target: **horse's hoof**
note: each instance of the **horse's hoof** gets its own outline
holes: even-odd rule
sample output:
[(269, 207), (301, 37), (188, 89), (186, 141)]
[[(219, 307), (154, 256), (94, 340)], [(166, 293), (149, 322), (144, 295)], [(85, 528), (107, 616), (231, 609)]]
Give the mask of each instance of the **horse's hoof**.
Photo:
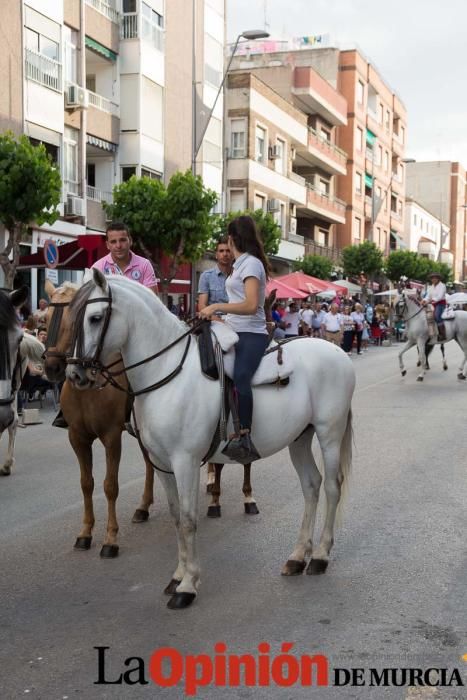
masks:
[(255, 502), (246, 502), (248, 503), (244, 503), (245, 513), (245, 514), (254, 515), (259, 514), (259, 510)]
[(448, 370), (448, 366), (443, 366), (443, 370), (446, 371)]
[(11, 468), (8, 466), (3, 466), (0, 470), (0, 476), (7, 476), (11, 475)]
[(170, 599), (167, 604), (168, 609), (176, 610), (183, 609), (191, 605), (196, 597), (195, 593), (180, 592), (182, 593), (175, 593)]
[(466, 377), (462, 374), (464, 373), (459, 373), (458, 375), (458, 379), (461, 380), (466, 380)]
[(417, 376), (417, 381), (422, 382), (424, 378), (419, 376), (418, 378)]
[(305, 561), (292, 560), (288, 560), (285, 564), (281, 572), (281, 575), (286, 576), (294, 576), (302, 574), (304, 570), (306, 565)]
[(101, 549), (100, 553), (100, 557), (103, 558), (107, 558), (111, 559), (117, 557), (119, 553), (119, 547), (118, 545), (108, 544), (104, 544)]
[(149, 512), (148, 510), (138, 509), (140, 508), (136, 509), (132, 518), (132, 523), (139, 523), (146, 522), (149, 518)]
[(211, 494), (213, 489), (214, 484), (212, 483), (208, 483), (206, 486), (206, 492), (207, 494)]
[(219, 505), (208, 505), (207, 517), (214, 518), (220, 518), (221, 516), (221, 506)]
[(403, 370), (402, 369), (401, 374), (403, 377), (406, 376), (407, 372), (406, 370)]
[(176, 593), (176, 589), (181, 582), (181, 580), (178, 580), (173, 578), (169, 583), (164, 590), (164, 594), (172, 596)]
[(324, 574), (326, 570), (328, 565), (328, 561), (326, 560), (315, 559), (311, 559), (308, 566), (306, 570), (306, 574), (311, 575), (315, 575)]
[(81, 537), (77, 537), (74, 547), (75, 549), (85, 551), (85, 550), (89, 550), (91, 548), (92, 536), (88, 537), (83, 536)]

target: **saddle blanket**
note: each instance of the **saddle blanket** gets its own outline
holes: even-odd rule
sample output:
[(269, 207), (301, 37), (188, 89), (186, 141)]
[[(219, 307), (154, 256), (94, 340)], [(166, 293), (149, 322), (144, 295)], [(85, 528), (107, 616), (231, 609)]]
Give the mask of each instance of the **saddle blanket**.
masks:
[[(288, 378), (293, 373), (293, 367), (286, 346), (282, 346), (282, 364), (278, 363), (279, 356), (277, 351), (264, 356), (257, 370), (252, 379), (252, 386), (276, 383)], [(225, 374), (233, 380), (233, 374), (235, 358), (235, 345), (238, 341), (238, 334), (225, 323), (219, 322), (211, 322), (211, 329), (213, 334), (219, 343), (224, 353), (223, 357)], [(277, 345), (274, 341), (269, 345), (268, 349)]]
[(443, 320), (454, 320), (456, 316), (455, 315), (455, 310), (451, 307), (447, 307), (443, 312), (441, 316), (442, 321)]

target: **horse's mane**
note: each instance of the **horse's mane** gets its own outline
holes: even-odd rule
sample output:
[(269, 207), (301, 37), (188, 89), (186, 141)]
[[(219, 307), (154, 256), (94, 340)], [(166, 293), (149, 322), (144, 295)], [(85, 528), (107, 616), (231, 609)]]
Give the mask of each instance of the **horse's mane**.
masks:
[(0, 293), (0, 328), (8, 330), (14, 329), (12, 328), (19, 323), (19, 320), (14, 306), (9, 295), (5, 293)]
[(55, 293), (65, 292), (69, 290), (72, 291), (78, 291), (81, 287), (81, 285), (68, 281), (66, 281), (59, 286), (61, 287), (56, 288)]

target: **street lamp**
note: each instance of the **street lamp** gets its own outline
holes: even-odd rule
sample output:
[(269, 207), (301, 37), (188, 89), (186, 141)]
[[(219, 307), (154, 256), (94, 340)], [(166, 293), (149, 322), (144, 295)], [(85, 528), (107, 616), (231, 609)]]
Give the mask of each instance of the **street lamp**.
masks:
[[(218, 100), (219, 96), (223, 90), (226, 78), (233, 60), (239, 43), (241, 39), (251, 41), (264, 38), (268, 38), (270, 34), (263, 30), (246, 30), (238, 35), (234, 44), (229, 61), (224, 71), (221, 83), (218, 89), (212, 106), (208, 114), (203, 128), (199, 138), (197, 140), (196, 129), (196, 108), (197, 102), (196, 83), (196, 69), (195, 46), (196, 35), (195, 31), (196, 9), (196, 0), (193, 1), (193, 26), (192, 49), (192, 154), (191, 165), (192, 173), (196, 176), (196, 160)], [(194, 263), (192, 264), (190, 306), (192, 313), (194, 312), (196, 300), (196, 275)]]

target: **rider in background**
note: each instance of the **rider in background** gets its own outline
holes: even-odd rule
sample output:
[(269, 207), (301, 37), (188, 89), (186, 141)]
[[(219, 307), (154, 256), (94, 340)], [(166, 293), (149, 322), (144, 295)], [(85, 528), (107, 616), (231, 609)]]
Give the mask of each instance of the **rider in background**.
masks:
[(232, 271), (226, 282), (226, 287), (229, 303), (214, 303), (199, 311), (201, 318), (210, 318), (218, 312), (227, 314), (226, 321), (238, 334), (239, 338), (236, 348), (234, 371), (234, 383), (237, 391), (240, 428), (240, 434), (233, 437), (223, 451), (230, 458), (243, 463), (248, 463), (260, 457), (250, 438), (253, 409), (253, 398), (251, 386), (251, 380), (257, 369), (268, 343), (268, 337), (264, 307), (266, 280), (269, 275), (270, 267), (267, 259), (253, 219), (249, 216), (239, 216), (231, 221), (228, 227), (228, 242), (234, 258)]
[(441, 340), (445, 339), (445, 328), (441, 317), (446, 307), (446, 285), (442, 282), (440, 274), (435, 272), (429, 275), (429, 279), (433, 282), (428, 288), (425, 296), (421, 303), (425, 306), (431, 302), (434, 307), (434, 318), (438, 327), (439, 339)]

